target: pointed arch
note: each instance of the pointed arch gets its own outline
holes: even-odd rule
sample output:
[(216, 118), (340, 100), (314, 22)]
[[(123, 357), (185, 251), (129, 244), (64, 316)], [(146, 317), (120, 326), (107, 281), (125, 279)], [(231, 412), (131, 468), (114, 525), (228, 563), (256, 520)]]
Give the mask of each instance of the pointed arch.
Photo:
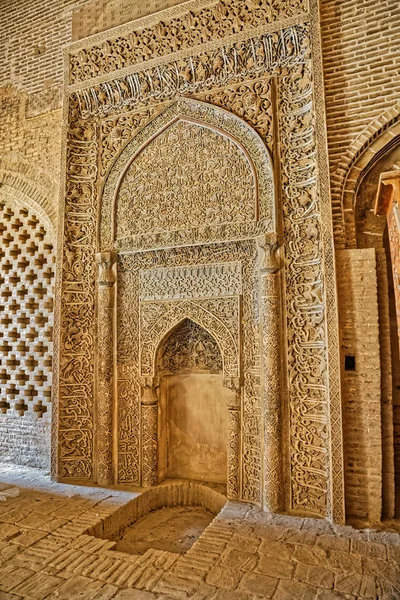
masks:
[[(254, 217), (241, 223), (248, 234), (249, 226), (255, 226), (258, 222), (263, 222), (263, 231), (274, 231), (276, 222), (272, 160), (268, 150), (258, 133), (244, 121), (232, 113), (213, 105), (186, 98), (180, 98), (152, 120), (126, 145), (114, 162), (104, 186), (100, 211), (100, 225), (98, 233), (98, 245), (102, 252), (116, 247), (116, 210), (119, 190), (129, 168), (157, 138), (177, 123), (195, 124), (215, 134), (223, 140), (228, 140), (247, 164), (254, 183)], [(212, 238), (212, 226), (207, 227)], [(232, 226), (238, 225), (233, 221)]]
[(221, 353), (223, 364), (223, 374), (227, 377), (239, 377), (239, 344), (223, 322), (215, 315), (207, 310), (198, 303), (190, 301), (177, 302), (173, 308), (164, 314), (162, 318), (156, 321), (143, 335), (140, 346), (140, 374), (144, 377), (154, 377), (156, 370), (156, 361), (158, 348), (164, 339), (171, 333), (173, 329), (186, 319), (189, 319), (201, 327), (213, 337), (217, 343)]

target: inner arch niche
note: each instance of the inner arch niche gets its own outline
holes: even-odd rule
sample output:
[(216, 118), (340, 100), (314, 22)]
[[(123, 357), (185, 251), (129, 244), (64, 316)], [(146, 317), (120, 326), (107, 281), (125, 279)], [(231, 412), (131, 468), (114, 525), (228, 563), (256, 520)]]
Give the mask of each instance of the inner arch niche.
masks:
[(156, 367), (159, 378), (159, 456), (158, 465), (160, 482), (167, 477), (211, 481), (221, 483), (227, 483), (227, 460), (228, 426), (227, 403), (230, 392), (223, 384), (223, 368), (221, 352), (214, 337), (202, 327), (190, 319), (185, 318), (173, 328), (161, 342), (158, 348), (156, 358)]

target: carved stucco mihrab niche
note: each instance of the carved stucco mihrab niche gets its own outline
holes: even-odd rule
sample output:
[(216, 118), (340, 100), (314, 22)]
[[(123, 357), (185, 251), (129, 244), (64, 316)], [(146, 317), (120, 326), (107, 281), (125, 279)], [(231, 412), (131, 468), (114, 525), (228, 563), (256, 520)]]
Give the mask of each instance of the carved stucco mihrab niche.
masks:
[(177, 325), (173, 331), (171, 339), (167, 338), (160, 344), (158, 352), (159, 356), (157, 367), (158, 373), (191, 372), (222, 372), (222, 360), (220, 351), (217, 343), (210, 333), (196, 323), (186, 318)]
[[(319, 124), (324, 113), (320, 95), (314, 92), (312, 81), (321, 56), (309, 32), (318, 16), (314, 0), (308, 16), (305, 2), (290, 3), (291, 21), (275, 22), (284, 6), (277, 1), (275, 11), (255, 2), (239, 15), (235, 2), (222, 2), (226, 27), (222, 35), (214, 13), (208, 22), (210, 34), (200, 51), (189, 35), (184, 49), (146, 50), (145, 30), (131, 25), (70, 47), (70, 78), (66, 90), (66, 180), (63, 237), (59, 246), (63, 277), (58, 289), (59, 362), (57, 366), (58, 418), (58, 456), (52, 467), (55, 477), (95, 479), (104, 484), (116, 481), (150, 485), (157, 483), (159, 382), (156, 362), (160, 343), (187, 318), (210, 334), (221, 351), (224, 385), (229, 392), (227, 485), (230, 497), (261, 503), (270, 510), (288, 510), (343, 520), (340, 431), (340, 396), (329, 392), (337, 387), (337, 371), (327, 372), (336, 359), (337, 347), (329, 329), (335, 300), (325, 303), (327, 281), (332, 286), (333, 270), (325, 196), (321, 198), (316, 158), (318, 146), (325, 143)], [(190, 14), (180, 6), (172, 39), (177, 40)], [(169, 30), (163, 26), (153, 30), (153, 40), (162, 40)], [(161, 13), (166, 24), (170, 12)], [(268, 149), (273, 153), (274, 169)]]

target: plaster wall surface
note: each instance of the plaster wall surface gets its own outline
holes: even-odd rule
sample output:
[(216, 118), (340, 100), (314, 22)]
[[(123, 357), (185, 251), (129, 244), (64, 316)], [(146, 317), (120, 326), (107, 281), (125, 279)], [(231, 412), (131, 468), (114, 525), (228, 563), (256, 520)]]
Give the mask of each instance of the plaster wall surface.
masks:
[(228, 438), (227, 423), (227, 401), (231, 394), (223, 384), (222, 375), (216, 374), (192, 374), (172, 375), (164, 379), (165, 393), (165, 407), (162, 411), (161, 418), (166, 420), (167, 426), (167, 441), (168, 457), (167, 476), (172, 477), (211, 481), (222, 483), (226, 482), (227, 460), (227, 442)]

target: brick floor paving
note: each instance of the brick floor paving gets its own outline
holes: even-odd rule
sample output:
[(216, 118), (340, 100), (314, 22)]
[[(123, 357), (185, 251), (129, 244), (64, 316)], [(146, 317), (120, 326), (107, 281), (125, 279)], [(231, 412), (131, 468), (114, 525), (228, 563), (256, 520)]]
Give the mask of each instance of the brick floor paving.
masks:
[(135, 492), (55, 484), (38, 470), (6, 467), (0, 471), (0, 490), (15, 484), (20, 490), (20, 495), (0, 504), (0, 600), (24, 598), (32, 599), (85, 600), (255, 600), (259, 598), (270, 598), (274, 600), (400, 599), (400, 535), (396, 532), (361, 530), (340, 526), (333, 526), (323, 521), (267, 514), (252, 505), (229, 502), (185, 555), (179, 555), (159, 550), (148, 550), (142, 557), (113, 551), (114, 542), (93, 537), (85, 533), (136, 496)]

